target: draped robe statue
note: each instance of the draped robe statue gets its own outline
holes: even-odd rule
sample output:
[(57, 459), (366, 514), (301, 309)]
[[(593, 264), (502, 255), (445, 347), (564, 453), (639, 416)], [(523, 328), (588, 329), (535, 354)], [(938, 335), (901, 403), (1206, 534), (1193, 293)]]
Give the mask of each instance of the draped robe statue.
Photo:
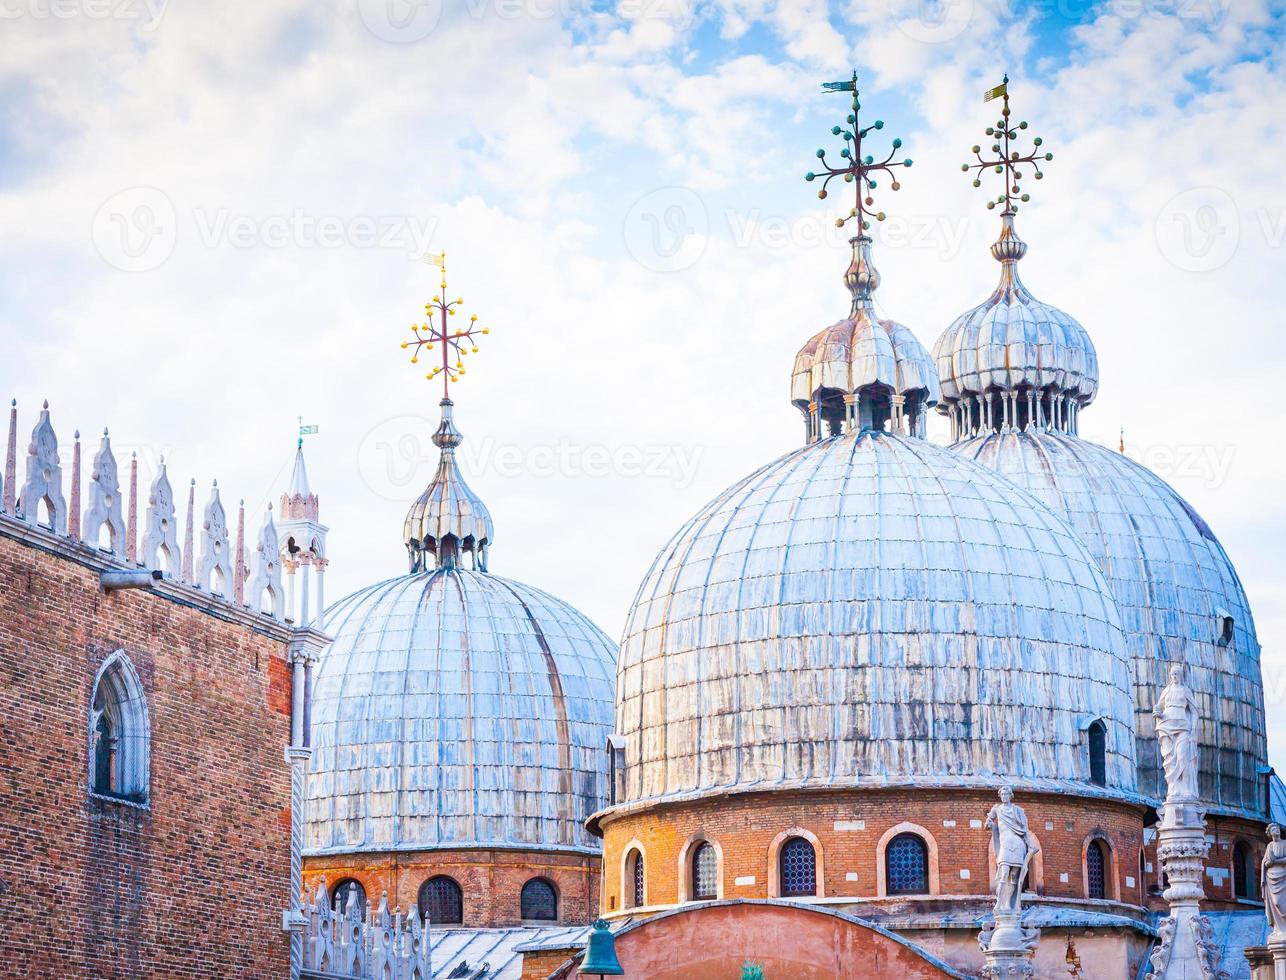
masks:
[(1002, 786), (999, 792), (1001, 802), (993, 806), (987, 816), (985, 826), (992, 831), (992, 839), (997, 868), (996, 895), (996, 911), (1015, 913), (1019, 911), (1023, 880), (1031, 860), (1037, 849), (1031, 838), (1024, 810), (1013, 802), (1013, 793), (1010, 787)]
[(1169, 671), (1169, 683), (1161, 692), (1153, 711), (1156, 735), (1158, 740), (1167, 786), (1167, 802), (1195, 801), (1199, 799), (1198, 778), (1199, 757), (1196, 736), (1199, 714), (1195, 698), (1191, 690), (1184, 685), (1184, 667), (1175, 664)]
[(1261, 889), (1269, 925), (1270, 937), (1276, 935), (1286, 939), (1286, 841), (1281, 840), (1281, 828), (1275, 823), (1266, 828), (1270, 841), (1265, 851), (1262, 864), (1261, 881)]

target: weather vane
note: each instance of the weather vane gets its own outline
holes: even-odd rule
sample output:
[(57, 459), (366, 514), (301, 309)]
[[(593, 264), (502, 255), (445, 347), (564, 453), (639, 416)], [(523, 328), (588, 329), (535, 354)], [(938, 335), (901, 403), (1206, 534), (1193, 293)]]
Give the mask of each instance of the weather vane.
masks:
[(827, 162), (825, 149), (817, 149), (816, 155), (826, 169), (819, 173), (809, 172), (804, 176), (808, 182), (823, 177), (823, 186), (818, 192), (819, 199), (827, 199), (829, 183), (838, 176), (855, 185), (855, 204), (847, 215), (836, 220), (836, 227), (842, 227), (849, 219), (857, 219), (861, 232), (870, 229), (869, 217), (882, 222), (885, 217), (884, 211), (871, 211), (874, 204), (873, 190), (878, 186), (873, 174), (888, 173), (891, 190), (896, 191), (901, 187), (892, 168), (901, 166), (909, 168), (912, 164), (910, 157), (894, 162), (893, 158), (902, 145), (901, 138), (894, 138), (888, 156), (877, 162), (873, 155), (863, 155), (863, 142), (873, 130), (883, 130), (884, 122), (878, 119), (870, 126), (862, 129), (859, 121), (860, 105), (856, 71), (850, 80), (822, 83), (824, 92), (852, 92), (852, 110), (846, 120), (851, 129), (835, 125), (831, 131), (833, 135), (842, 136), (845, 144), (839, 153), (845, 164), (834, 168)]
[(462, 297), (448, 302), (444, 251), (435, 255), (426, 256), (424, 261), (441, 269), (440, 293), (425, 305), (426, 322), (412, 324), (410, 328), (415, 337), (413, 341), (401, 342), (401, 348), (412, 350), (411, 363), (418, 364), (421, 351), (440, 351), (441, 364), (425, 375), (428, 380), (441, 375), (443, 379), (443, 399), (449, 399), (449, 384), (458, 382), (466, 372), (462, 359), (470, 353), (477, 353), (476, 337), (490, 333), (489, 328), (476, 327), (477, 315), (472, 315), (466, 328), (453, 330), (448, 326), (449, 318), (455, 315), (463, 302)]
[(986, 202), (989, 210), (1002, 203), (1005, 213), (1015, 213), (1018, 207), (1014, 199), (1027, 203), (1031, 195), (1021, 191), (1020, 184), (1022, 176), (1019, 165), (1029, 164), (1033, 166), (1035, 179), (1040, 180), (1044, 175), (1039, 166), (1039, 161), (1051, 161), (1054, 154), (1041, 150), (1043, 138), (1033, 137), (1033, 149), (1025, 155), (1013, 147), (1013, 142), (1017, 140), (1020, 132), (1029, 128), (1025, 120), (1013, 126), (1010, 121), (1009, 95), (1007, 91), (1008, 77), (1006, 73), (1001, 84), (984, 93), (984, 103), (1003, 97), (1002, 118), (985, 130), (986, 135), (995, 139), (990, 151), (998, 156), (994, 159), (983, 159), (979, 145), (971, 147), (979, 162), (962, 164), (962, 172), (978, 171), (972, 183), (975, 188), (981, 186), (981, 172), (988, 169), (1004, 174), (1004, 192), (994, 200)]

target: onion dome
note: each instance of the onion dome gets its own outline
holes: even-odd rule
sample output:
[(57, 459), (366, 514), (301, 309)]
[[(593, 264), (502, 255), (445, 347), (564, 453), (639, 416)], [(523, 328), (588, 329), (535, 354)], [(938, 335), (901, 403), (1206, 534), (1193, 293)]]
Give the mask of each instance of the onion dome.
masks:
[[(636, 803), (775, 789), (913, 786), (992, 786), (1000, 780), (1028, 789), (1136, 799), (1132, 681), (1115, 603), (1098, 565), (1061, 519), (994, 471), (922, 440), (865, 429), (822, 440), (772, 461), (710, 502), (660, 552), (639, 590), (625, 628), (617, 676), (616, 732), (625, 739), (625, 800)], [(1105, 779), (1093, 786), (1086, 729), (1101, 721), (1106, 743)]]
[(1001, 431), (1033, 425), (1058, 431), (1075, 433), (1079, 408), (1092, 402), (1098, 389), (1098, 364), (1095, 348), (1086, 330), (1068, 314), (1035, 298), (1020, 280), (1017, 265), (1028, 249), (1015, 232), (1013, 212), (1005, 212), (1000, 238), (991, 246), (992, 255), (1002, 264), (999, 284), (987, 300), (959, 317), (940, 337), (933, 351), (942, 392), (939, 410), (952, 419), (953, 439), (975, 431)]
[(491, 517), (484, 503), (467, 485), (457, 466), (455, 451), (464, 438), (452, 421), (453, 401), (444, 397), (440, 403), (442, 411), (441, 423), (431, 439), (441, 451), (439, 466), (430, 484), (409, 509), (404, 525), (404, 538), (413, 574), (431, 567), (454, 568), (462, 554), (470, 555), (474, 568), (485, 572), (489, 547), (494, 537)]
[(1265, 796), (1263, 778), (1267, 763), (1264, 705), (1259, 646), (1249, 604), (1234, 567), (1210, 527), (1183, 498), (1151, 471), (1109, 448), (1062, 433), (1030, 430), (980, 435), (954, 446), (956, 451), (1001, 473), (1042, 501), (1067, 521), (1102, 569), (1117, 603), (1133, 668), (1139, 792), (1158, 799), (1165, 795), (1164, 781), (1151, 712), (1172, 663), (1186, 663), (1186, 682), (1197, 696), (1201, 717), (1198, 735), (1200, 767), (1199, 789), (1210, 811), (1263, 815)]
[[(933, 360), (908, 328), (890, 319), (880, 319), (874, 307), (873, 294), (880, 284), (880, 276), (871, 259), (871, 239), (862, 233), (850, 240), (854, 254), (843, 279), (853, 298), (849, 316), (813, 336), (797, 353), (792, 374), (792, 402), (806, 417), (810, 442), (852, 427), (881, 429), (887, 423), (895, 431), (908, 431), (923, 438), (926, 409), (938, 401), (938, 383)], [(857, 411), (859, 404), (866, 406), (866, 411)]]
[(334, 637), (314, 671), (311, 725), (313, 753), (306, 811), (306, 854), (472, 847), (503, 847), (598, 851), (582, 822), (608, 797), (604, 747), (610, 729), (615, 646), (593, 623), (569, 605), (537, 589), (482, 571), (442, 567), (374, 584), (338, 602), (327, 611), (321, 628)]

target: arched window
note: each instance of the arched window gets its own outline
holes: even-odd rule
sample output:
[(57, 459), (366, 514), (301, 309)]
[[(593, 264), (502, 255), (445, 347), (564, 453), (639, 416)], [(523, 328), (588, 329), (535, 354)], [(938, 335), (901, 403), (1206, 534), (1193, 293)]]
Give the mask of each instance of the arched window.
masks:
[(1106, 728), (1103, 722), (1096, 720), (1088, 728), (1089, 778), (1091, 783), (1100, 786), (1106, 785)]
[(94, 682), (90, 722), (90, 783), (93, 794), (146, 804), (149, 794), (150, 738), (146, 699), (140, 679), (123, 651), (117, 651), (104, 663)]
[(781, 892), (782, 897), (814, 896), (817, 890), (816, 854), (812, 844), (802, 837), (793, 837), (786, 841), (781, 848), (779, 856)]
[(533, 878), (525, 883), (520, 895), (521, 918), (527, 920), (556, 921), (558, 917), (557, 910), (557, 895), (553, 884), (545, 878)]
[(463, 920), (463, 898), (462, 891), (458, 883), (448, 876), (435, 876), (425, 881), (419, 890), (417, 901), (419, 912), (422, 917), (427, 915), (431, 924), (461, 924)]
[(1088, 844), (1086, 856), (1087, 897), (1093, 899), (1106, 899), (1106, 872), (1108, 861), (1103, 841), (1093, 840)]
[(1239, 842), (1235, 846), (1233, 852), (1233, 881), (1235, 897), (1241, 899), (1255, 899), (1253, 866), (1252, 852), (1245, 842)]
[(900, 894), (928, 894), (928, 856), (926, 844), (921, 837), (913, 833), (901, 833), (889, 842), (885, 853), (887, 893), (891, 895)]
[(645, 868), (643, 854), (635, 848), (627, 859), (626, 865), (628, 880), (626, 884), (627, 893), (630, 897), (630, 907), (639, 907), (645, 905)]
[(717, 853), (713, 844), (709, 842), (702, 842), (695, 849), (692, 860), (692, 895), (695, 900), (713, 899), (717, 897)]
[(350, 907), (350, 902), (354, 904), (356, 915), (360, 918), (364, 918), (366, 907), (366, 895), (363, 887), (360, 882), (352, 878), (339, 880), (332, 890), (332, 906), (342, 914), (348, 914)]

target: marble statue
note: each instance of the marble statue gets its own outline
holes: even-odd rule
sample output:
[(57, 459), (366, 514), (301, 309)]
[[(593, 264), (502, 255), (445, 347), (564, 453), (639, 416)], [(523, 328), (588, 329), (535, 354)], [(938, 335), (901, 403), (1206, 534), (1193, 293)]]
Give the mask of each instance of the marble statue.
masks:
[(1199, 719), (1198, 708), (1192, 691), (1184, 685), (1184, 667), (1175, 664), (1169, 670), (1169, 683), (1161, 692), (1153, 711), (1156, 735), (1158, 739), (1167, 786), (1167, 802), (1195, 801), (1199, 798), (1198, 779), (1199, 762), (1196, 735)]
[(1282, 840), (1281, 827), (1272, 823), (1267, 829), (1269, 843), (1265, 851), (1262, 864), (1261, 885), (1269, 926), (1270, 936), (1274, 935), (1286, 938), (1286, 841)]
[(999, 789), (1000, 802), (992, 807), (987, 816), (985, 826), (991, 830), (993, 846), (997, 868), (996, 885), (996, 911), (1019, 912), (1023, 881), (1031, 860), (1037, 849), (1032, 841), (1024, 809), (1013, 802), (1013, 793), (1011, 787), (1003, 786)]

